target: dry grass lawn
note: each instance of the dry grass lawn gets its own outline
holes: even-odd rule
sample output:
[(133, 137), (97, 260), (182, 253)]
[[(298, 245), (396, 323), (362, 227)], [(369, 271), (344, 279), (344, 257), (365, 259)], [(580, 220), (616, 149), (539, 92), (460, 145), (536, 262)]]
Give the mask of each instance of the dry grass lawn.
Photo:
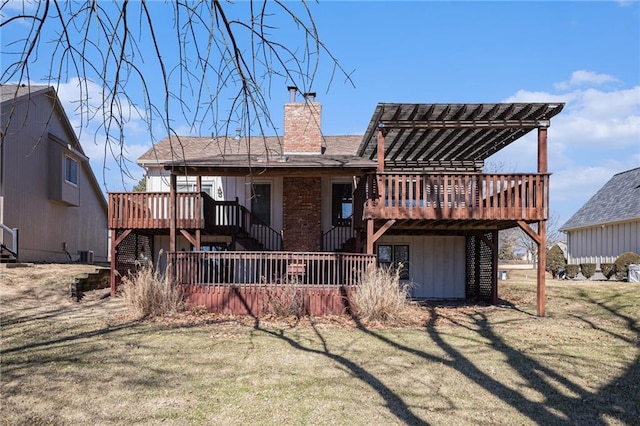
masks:
[(340, 425), (403, 424), (467, 425), (488, 424), (640, 424), (640, 286), (627, 283), (548, 281), (548, 318), (535, 318), (535, 285), (532, 272), (512, 272), (509, 280), (500, 282), (501, 306), (463, 306), (431, 305), (413, 308), (400, 326), (392, 327), (374, 323), (359, 324), (348, 318), (285, 320), (224, 317), (193, 311), (161, 321), (137, 320), (125, 311), (121, 298), (100, 300), (101, 291), (92, 292), (77, 304), (68, 297), (68, 284), (86, 267), (75, 265), (39, 265), (22, 269), (0, 269), (1, 327), (1, 418), (3, 424), (43, 425), (116, 424), (336, 424)]

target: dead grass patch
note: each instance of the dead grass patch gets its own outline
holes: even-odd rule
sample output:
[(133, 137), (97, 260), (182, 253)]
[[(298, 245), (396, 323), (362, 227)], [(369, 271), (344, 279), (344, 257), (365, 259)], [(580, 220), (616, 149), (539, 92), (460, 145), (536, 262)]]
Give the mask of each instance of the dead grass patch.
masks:
[[(138, 321), (122, 312), (122, 298), (70, 302), (64, 290), (68, 275), (63, 265), (58, 271), (58, 284), (47, 279), (44, 271), (31, 271), (23, 277), (0, 275), (1, 329), (0, 417), (6, 425), (28, 424), (342, 424), (359, 425), (382, 424), (603, 424), (616, 425), (635, 424), (640, 415), (637, 397), (640, 391), (640, 287), (626, 283), (548, 281), (548, 318), (535, 318), (535, 281), (514, 278), (500, 283), (501, 306), (437, 304), (409, 305), (411, 315), (395, 325), (372, 321), (358, 323), (345, 315), (322, 318), (268, 316), (261, 318), (215, 315), (196, 309), (161, 318)], [(82, 317), (72, 313), (83, 309)]]

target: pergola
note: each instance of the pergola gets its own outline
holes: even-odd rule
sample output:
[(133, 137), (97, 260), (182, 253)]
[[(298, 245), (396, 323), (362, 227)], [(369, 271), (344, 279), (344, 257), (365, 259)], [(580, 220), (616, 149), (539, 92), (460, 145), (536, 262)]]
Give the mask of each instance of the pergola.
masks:
[[(485, 104), (412, 104), (380, 103), (376, 108), (358, 151), (359, 156), (377, 161), (377, 173), (391, 171), (442, 171), (481, 172), (485, 159), (531, 131), (537, 128), (537, 174), (548, 174), (547, 133), (551, 118), (561, 112), (564, 103), (507, 103)], [(537, 280), (537, 312), (539, 316), (545, 316), (546, 220), (537, 220), (537, 230), (530, 226), (530, 221), (522, 219), (513, 221), (538, 245)], [(374, 221), (370, 219), (367, 223), (367, 253), (373, 253), (373, 243), (395, 224), (396, 219), (390, 219), (375, 232)], [(509, 227), (509, 220), (498, 224), (502, 228)]]

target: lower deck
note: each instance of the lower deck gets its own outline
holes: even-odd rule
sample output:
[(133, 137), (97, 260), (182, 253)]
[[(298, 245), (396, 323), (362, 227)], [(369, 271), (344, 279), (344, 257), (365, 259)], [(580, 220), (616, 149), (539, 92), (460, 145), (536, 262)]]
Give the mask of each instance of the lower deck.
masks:
[(270, 309), (265, 300), (282, 293), (297, 297), (304, 306), (304, 312), (314, 315), (345, 313), (350, 303), (348, 296), (359, 283), (370, 265), (399, 268), (402, 282), (410, 285), (410, 296), (417, 299), (478, 300), (493, 302), (497, 300), (497, 231), (480, 234), (461, 236), (382, 236), (376, 244), (376, 254), (316, 252), (228, 251), (182, 251), (161, 253), (154, 245), (161, 237), (130, 234), (122, 241), (115, 264), (120, 275), (135, 271), (144, 259), (174, 277), (175, 282), (185, 288), (188, 304), (203, 305), (210, 311), (240, 314), (259, 313)]

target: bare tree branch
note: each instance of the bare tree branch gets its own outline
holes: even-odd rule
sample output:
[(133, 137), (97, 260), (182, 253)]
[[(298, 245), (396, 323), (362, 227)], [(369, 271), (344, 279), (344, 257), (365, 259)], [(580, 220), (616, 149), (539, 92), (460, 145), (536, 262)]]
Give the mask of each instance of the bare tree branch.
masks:
[[(4, 2), (0, 7), (0, 27), (3, 32), (3, 58), (14, 58), (4, 62), (0, 77), (0, 84), (49, 84), (59, 88), (62, 83), (77, 81), (79, 101), (75, 112), (79, 117), (81, 129), (97, 122), (95, 138), (102, 138), (105, 156), (114, 160), (125, 176), (132, 161), (127, 156), (125, 136), (127, 125), (133, 120), (143, 120), (149, 133), (150, 144), (167, 135), (171, 138), (173, 152), (180, 153), (182, 148), (176, 125), (184, 122), (191, 132), (201, 135), (226, 135), (240, 127), (245, 136), (267, 134), (270, 129), (277, 132), (269, 110), (269, 98), (273, 86), (294, 85), (304, 92), (312, 91), (318, 83), (322, 57), (328, 59), (331, 71), (325, 78), (328, 90), (336, 74), (342, 74), (347, 82), (353, 84), (348, 74), (322, 41), (309, 4), (267, 0), (243, 2), (176, 0), (168, 3), (116, 1), (88, 1), (62, 2), (57, 1), (24, 3), (20, 11)], [(98, 95), (94, 89), (96, 85), (101, 89)]]

